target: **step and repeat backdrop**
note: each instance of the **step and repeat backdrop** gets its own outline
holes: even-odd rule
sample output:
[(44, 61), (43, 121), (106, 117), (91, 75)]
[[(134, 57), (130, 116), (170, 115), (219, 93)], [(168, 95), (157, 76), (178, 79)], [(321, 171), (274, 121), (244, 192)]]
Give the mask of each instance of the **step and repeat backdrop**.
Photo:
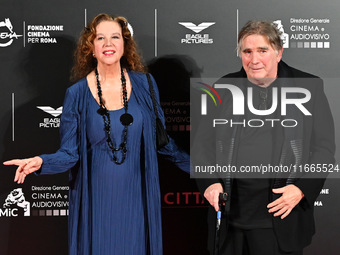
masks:
[[(250, 19), (264, 19), (276, 21), (285, 37), (283, 60), (291, 66), (322, 77), (325, 82), (325, 90), (332, 108), (337, 131), (340, 127), (339, 118), (339, 75), (340, 49), (339, 16), (340, 4), (333, 0), (270, 1), (220, 0), (178, 0), (174, 1), (138, 0), (113, 1), (101, 0), (94, 1), (56, 0), (15, 1), (0, 0), (0, 155), (1, 161), (55, 152), (59, 145), (59, 127), (65, 90), (71, 85), (69, 78), (74, 47), (82, 29), (93, 17), (102, 12), (123, 16), (128, 19), (146, 64), (158, 83), (168, 132), (185, 151), (189, 152), (190, 113), (190, 78), (218, 78), (230, 72), (238, 71), (242, 65), (236, 51), (238, 30)], [(24, 184), (19, 185), (13, 182), (15, 167), (0, 166), (0, 255), (30, 254), (35, 255), (54, 255), (67, 254), (68, 180), (68, 173), (49, 176), (28, 176)], [(163, 226), (164, 254), (207, 255), (205, 247), (207, 236), (206, 216), (208, 206), (198, 191), (194, 180), (174, 166), (160, 159), (160, 173)], [(304, 254), (339, 254), (340, 250), (340, 214), (339, 193), (340, 179), (329, 177), (315, 205), (317, 233)]]

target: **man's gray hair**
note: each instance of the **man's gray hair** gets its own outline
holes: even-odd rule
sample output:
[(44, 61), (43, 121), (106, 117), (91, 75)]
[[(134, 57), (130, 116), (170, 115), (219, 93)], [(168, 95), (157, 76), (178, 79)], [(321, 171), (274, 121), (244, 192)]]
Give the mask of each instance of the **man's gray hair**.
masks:
[(283, 45), (283, 41), (281, 39), (281, 33), (278, 28), (276, 24), (270, 21), (258, 20), (252, 20), (247, 22), (241, 30), (238, 36), (238, 51), (240, 56), (243, 39), (250, 35), (261, 35), (266, 37), (274, 49), (278, 51), (282, 49)]

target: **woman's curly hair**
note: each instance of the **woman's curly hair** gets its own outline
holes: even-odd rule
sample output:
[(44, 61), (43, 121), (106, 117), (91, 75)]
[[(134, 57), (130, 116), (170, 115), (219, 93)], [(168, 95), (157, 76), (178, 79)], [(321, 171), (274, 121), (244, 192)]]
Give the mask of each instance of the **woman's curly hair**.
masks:
[(71, 80), (76, 81), (84, 77), (90, 73), (97, 65), (97, 59), (93, 55), (94, 44), (93, 43), (96, 36), (96, 28), (98, 24), (104, 21), (115, 21), (121, 26), (122, 30), (122, 34), (124, 41), (124, 53), (120, 61), (122, 67), (132, 70), (142, 72), (146, 72), (146, 67), (142, 63), (141, 57), (138, 52), (137, 46), (128, 28), (128, 24), (127, 20), (123, 17), (119, 16), (115, 17), (104, 13), (98, 15), (92, 20), (88, 26), (84, 28), (79, 39), (74, 55), (74, 64), (71, 73)]

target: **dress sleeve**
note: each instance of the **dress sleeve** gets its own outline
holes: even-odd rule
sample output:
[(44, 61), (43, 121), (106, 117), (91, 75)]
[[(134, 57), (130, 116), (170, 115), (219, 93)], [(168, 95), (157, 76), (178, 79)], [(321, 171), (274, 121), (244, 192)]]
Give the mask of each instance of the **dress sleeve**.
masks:
[(36, 174), (51, 174), (60, 173), (66, 171), (70, 169), (78, 162), (79, 156), (79, 125), (80, 115), (77, 107), (79, 100), (73, 91), (69, 88), (66, 92), (61, 119), (60, 128), (61, 145), (59, 150), (53, 154), (45, 154), (40, 156), (43, 160), (43, 164), (41, 168)]
[[(169, 143), (165, 146), (162, 148), (158, 150), (158, 153), (162, 155), (166, 159), (172, 162), (179, 168), (184, 171), (188, 173), (190, 173), (190, 156), (186, 152), (179, 148), (171, 137), (169, 137)], [(165, 120), (163, 111), (160, 104), (159, 91), (156, 83), (152, 75), (150, 74), (151, 79), (153, 86), (155, 94), (156, 103), (159, 117), (163, 124), (163, 125), (165, 129)]]

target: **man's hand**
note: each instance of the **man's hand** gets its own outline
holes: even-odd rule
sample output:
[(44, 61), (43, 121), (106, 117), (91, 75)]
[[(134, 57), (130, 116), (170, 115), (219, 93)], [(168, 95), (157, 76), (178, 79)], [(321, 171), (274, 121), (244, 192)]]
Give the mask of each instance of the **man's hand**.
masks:
[(223, 193), (223, 188), (221, 184), (220, 183), (216, 183), (211, 185), (205, 190), (204, 195), (204, 196), (208, 201), (215, 209), (217, 212), (219, 209), (219, 203), (218, 205), (219, 199), (219, 194), (222, 193)]
[(271, 209), (267, 212), (271, 213), (275, 212), (274, 217), (280, 216), (281, 214), (281, 219), (283, 219), (290, 214), (290, 213), (293, 209), (301, 200), (304, 196), (304, 195), (300, 189), (296, 186), (292, 184), (281, 188), (271, 190), (275, 193), (278, 194), (282, 194), (282, 196), (266, 206)]

